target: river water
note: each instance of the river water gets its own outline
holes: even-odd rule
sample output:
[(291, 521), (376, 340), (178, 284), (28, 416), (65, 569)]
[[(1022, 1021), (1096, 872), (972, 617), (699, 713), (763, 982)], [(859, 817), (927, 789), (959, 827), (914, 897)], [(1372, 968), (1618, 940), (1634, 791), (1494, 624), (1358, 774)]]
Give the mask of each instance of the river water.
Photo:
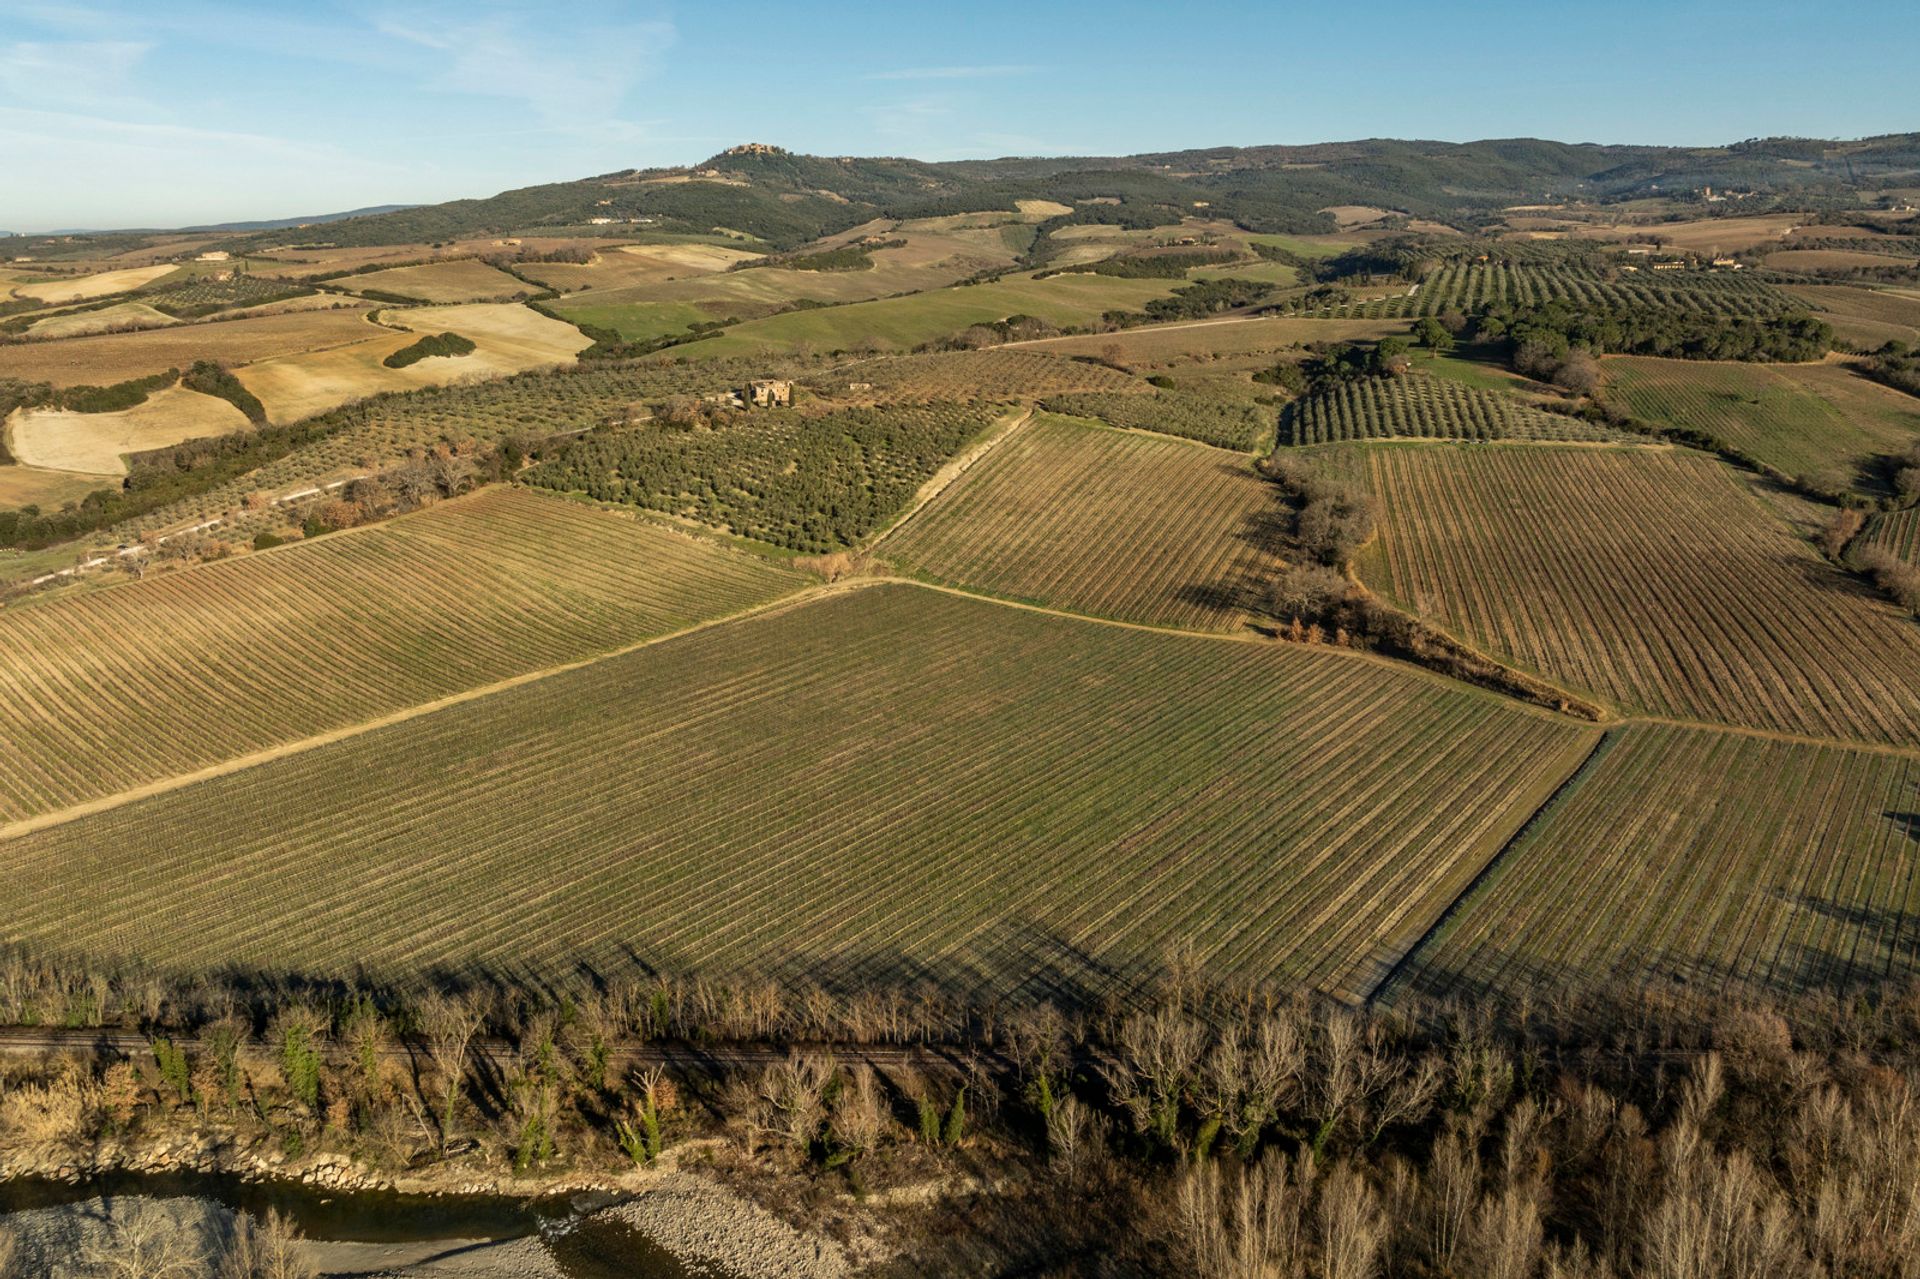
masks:
[(569, 1279), (727, 1279), (725, 1272), (704, 1266), (688, 1267), (627, 1222), (594, 1213), (623, 1199), (606, 1193), (585, 1193), (532, 1199), (479, 1195), (424, 1195), (379, 1191), (337, 1191), (290, 1181), (257, 1181), (231, 1175), (192, 1173), (106, 1173), (75, 1183), (33, 1178), (0, 1182), (0, 1214), (61, 1207), (102, 1198), (150, 1197), (160, 1199), (191, 1198), (216, 1202), (233, 1211), (260, 1215), (272, 1208), (291, 1218), (305, 1237), (313, 1241), (394, 1244), (513, 1239), (541, 1235), (557, 1269)]

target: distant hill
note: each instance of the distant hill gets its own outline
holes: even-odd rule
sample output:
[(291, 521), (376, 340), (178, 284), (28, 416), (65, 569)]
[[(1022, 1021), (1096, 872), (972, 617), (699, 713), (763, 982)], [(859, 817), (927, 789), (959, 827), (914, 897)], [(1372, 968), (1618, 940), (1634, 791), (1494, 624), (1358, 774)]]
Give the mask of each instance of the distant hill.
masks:
[[(1467, 228), (1490, 221), (1507, 205), (1576, 199), (1604, 203), (1654, 196), (1684, 196), (1708, 188), (1754, 193), (1741, 207), (1751, 212), (1779, 200), (1803, 207), (1858, 205), (1863, 191), (1920, 184), (1920, 134), (1893, 134), (1850, 141), (1774, 138), (1710, 147), (1573, 144), (1526, 138), (1457, 143), (1376, 139), (1297, 146), (1223, 147), (1119, 157), (1023, 157), (936, 163), (897, 157), (821, 157), (754, 143), (729, 149), (693, 166), (619, 172), (511, 190), (489, 197), (298, 220), (328, 225), (328, 241), (343, 245), (406, 243), (607, 224), (694, 233), (724, 228), (785, 249), (875, 218), (1009, 209), (1015, 199), (1047, 199), (1076, 206), (1069, 220), (1159, 225), (1201, 208), (1256, 232), (1309, 233), (1334, 229), (1323, 209), (1341, 205), (1369, 206)], [(297, 224), (290, 221), (221, 226), (266, 242)]]
[(238, 232), (279, 230), (398, 212), (419, 206), (405, 204), (383, 204), (334, 213), (293, 218), (231, 222), (182, 228), (190, 232)]

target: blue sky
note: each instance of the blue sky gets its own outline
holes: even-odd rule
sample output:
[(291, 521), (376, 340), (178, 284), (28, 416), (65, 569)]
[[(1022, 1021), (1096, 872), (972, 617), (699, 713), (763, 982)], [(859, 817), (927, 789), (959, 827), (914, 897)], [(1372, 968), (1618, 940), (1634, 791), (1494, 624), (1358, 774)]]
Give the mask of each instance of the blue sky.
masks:
[(1714, 143), (1776, 133), (1847, 136), (1920, 129), (1920, 28), (1904, 4), (1508, 3), (1233, 4), (975, 0), (967, 4), (701, 3), (241, 3), (216, 0), (0, 0), (0, 229), (158, 225), (315, 214), (379, 203), (435, 201), (626, 168), (691, 162), (747, 139), (827, 154), (899, 154), (937, 160), (1015, 154), (1097, 154), (1382, 136), (1467, 139), (1529, 135), (1576, 141)]

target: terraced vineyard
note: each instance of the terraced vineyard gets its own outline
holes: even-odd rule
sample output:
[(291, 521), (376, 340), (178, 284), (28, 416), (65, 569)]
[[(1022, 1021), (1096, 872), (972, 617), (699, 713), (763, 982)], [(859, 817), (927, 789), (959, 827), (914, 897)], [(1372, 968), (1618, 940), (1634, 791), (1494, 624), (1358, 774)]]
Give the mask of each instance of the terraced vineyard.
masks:
[(623, 502), (714, 525), (736, 534), (795, 550), (820, 552), (853, 546), (884, 525), (952, 455), (1005, 412), (996, 406), (938, 405), (849, 409), (823, 414), (789, 410), (740, 418), (729, 424), (696, 430), (652, 423), (625, 430), (588, 436), (566, 447), (527, 474), (528, 483), (563, 491), (577, 491), (602, 501)]
[(1044, 401), (1044, 407), (1063, 414), (1096, 418), (1116, 427), (1176, 435), (1240, 452), (1263, 452), (1273, 443), (1275, 411), (1246, 399), (1224, 394), (1162, 389), (1150, 395), (1104, 393), (1054, 396)]
[(0, 612), (0, 754), (0, 820), (11, 820), (73, 804), (530, 671), (586, 657), (748, 606), (798, 586), (800, 578), (753, 558), (665, 529), (522, 490), (497, 488), (384, 525), (87, 594), (13, 606)]
[(1900, 511), (1878, 514), (1872, 517), (1851, 550), (1856, 552), (1872, 548), (1884, 549), (1907, 563), (1920, 565), (1920, 507)]
[(1324, 308), (1302, 298), (1297, 304), (1326, 317), (1348, 319), (1436, 316), (1451, 312), (1469, 313), (1483, 305), (1505, 303), (1527, 306), (1558, 298), (1625, 310), (1673, 309), (1755, 317), (1805, 310), (1805, 306), (1777, 287), (1748, 273), (1689, 271), (1625, 274), (1609, 279), (1596, 269), (1573, 263), (1521, 262), (1449, 262), (1433, 270), (1414, 292)]
[(1684, 983), (1689, 989), (1838, 990), (1884, 981), (1900, 986), (1920, 974), (1920, 879), (1912, 871), (1920, 846), (1920, 757), (1796, 744), (1702, 729), (1634, 725), (1614, 733), (1601, 753), (1420, 950), (1389, 993), (1468, 997), (1651, 983)]
[(1384, 523), (1361, 571), (1399, 602), (1514, 662), (1624, 708), (1824, 737), (1920, 744), (1920, 628), (1818, 557), (1750, 493), (1738, 472), (1705, 455), (1671, 449), (1483, 446), (1368, 449), (1369, 482), (1382, 501)]
[(1603, 367), (1633, 414), (1663, 424), (1705, 432), (1782, 471), (1830, 488), (1886, 489), (1875, 462), (1879, 456), (1903, 453), (1920, 439), (1920, 402), (1838, 365), (1763, 365), (1609, 356)]
[(999, 595), (1109, 617), (1188, 628), (1233, 629), (1244, 623), (1243, 600), (1276, 565), (1268, 523), (1277, 515), (1277, 490), (1255, 475), (1245, 456), (1172, 440), (1117, 431), (1045, 414), (1004, 441), (879, 546), (881, 554), (930, 577)]
[(1010, 997), (1078, 998), (1129, 989), (1175, 940), (1192, 939), (1218, 979), (1280, 979), (1339, 989), (1410, 943), (1529, 809), (1588, 751), (1592, 733), (1480, 694), (1354, 656), (1130, 630), (892, 585), (868, 588), (650, 647), (345, 741), (0, 843), (9, 900), (0, 941), (145, 958), (168, 968), (387, 973), (482, 968), (498, 973), (758, 970), (806, 975), (826, 983), (925, 978)]
[(1008, 401), (1079, 392), (1146, 392), (1146, 384), (1121, 371), (1103, 365), (1025, 350), (991, 348), (983, 350), (878, 358), (842, 366), (820, 381), (832, 392), (849, 383), (867, 383), (873, 394), (897, 401)]
[(1477, 389), (1449, 379), (1413, 375), (1390, 378), (1366, 378), (1337, 384), (1289, 403), (1281, 413), (1279, 431), (1282, 443), (1297, 446), (1386, 438), (1430, 438), (1471, 440), (1526, 439), (1556, 441), (1618, 441), (1632, 438), (1613, 428), (1534, 408), (1508, 395)]

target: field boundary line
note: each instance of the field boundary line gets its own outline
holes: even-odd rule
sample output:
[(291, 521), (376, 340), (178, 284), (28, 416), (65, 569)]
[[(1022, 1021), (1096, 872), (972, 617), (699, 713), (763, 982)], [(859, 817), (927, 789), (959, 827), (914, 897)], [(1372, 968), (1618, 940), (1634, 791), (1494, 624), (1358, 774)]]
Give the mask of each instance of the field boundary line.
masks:
[(875, 549), (958, 481), (978, 462), (1032, 422), (1036, 415), (1035, 407), (1028, 404), (1018, 416), (1005, 421), (969, 448), (948, 461), (921, 486), (907, 508), (867, 541), (867, 548)]
[(1066, 419), (1089, 428), (1126, 435), (1166, 441), (1228, 455), (1249, 463), (1256, 462), (1266, 455), (1255, 451), (1230, 448), (1192, 437), (1145, 427), (1118, 425), (1096, 417), (1088, 417), (1044, 409), (1050, 416)]
[(1592, 770), (1619, 736), (1618, 729), (1610, 727), (1598, 736), (1588, 751), (1543, 801), (1495, 851), (1413, 944), (1409, 946), (1360, 1002), (1363, 1007), (1371, 1008), (1407, 969), (1409, 965), (1459, 913), (1512, 852), (1566, 797), (1574, 786)]
[(1797, 746), (1845, 750), (1909, 759), (1920, 759), (1920, 746), (1905, 746), (1893, 743), (1809, 735), (1751, 726), (1646, 714), (1632, 714), (1609, 721), (1607, 727), (1653, 726), (1712, 732)]
[(730, 623), (778, 613), (846, 589), (845, 584), (812, 583), (735, 612), (703, 620), (684, 627), (569, 662), (521, 674), (414, 705), (374, 718), (262, 749), (71, 806), (0, 825), (0, 843), (62, 825), (133, 803), (333, 744), (555, 676)]
[(1343, 660), (1358, 661), (1443, 685), (1449, 688), (1494, 699), (1502, 705), (1573, 728), (1603, 729), (1613, 727), (1613, 721), (1603, 724), (1565, 714), (1491, 689), (1446, 675), (1425, 666), (1357, 648), (1343, 648), (1331, 643), (1312, 645), (1294, 643), (1248, 629), (1225, 631), (1201, 630), (1101, 616), (1021, 600), (915, 576), (901, 575), (845, 579), (836, 585), (853, 587), (901, 584), (1019, 610), (1097, 625), (1215, 642), (1262, 645), (1312, 652)]

